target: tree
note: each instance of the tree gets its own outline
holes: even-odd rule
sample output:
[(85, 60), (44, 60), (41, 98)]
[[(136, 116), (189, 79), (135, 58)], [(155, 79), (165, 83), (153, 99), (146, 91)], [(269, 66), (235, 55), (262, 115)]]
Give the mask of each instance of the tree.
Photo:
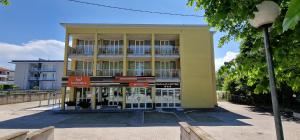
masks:
[[(241, 40), (240, 49), (240, 53), (236, 59), (222, 66), (218, 72), (218, 77), (222, 77), (223, 81), (223, 89), (235, 94), (245, 94), (249, 95), (268, 94), (269, 90), (267, 69), (263, 45), (263, 35), (260, 29), (255, 29), (250, 25), (248, 20), (254, 16), (253, 11), (257, 10), (255, 6), (264, 0), (188, 0), (188, 6), (195, 6), (196, 9), (201, 9), (205, 11), (204, 15), (209, 26), (213, 27), (219, 31), (226, 32), (227, 34), (221, 38), (218, 46), (221, 47), (227, 42), (232, 39)], [(291, 30), (286, 30), (284, 33), (282, 27), (285, 16), (291, 4), (290, 0), (273, 0), (281, 7), (281, 13), (272, 26), (270, 30), (270, 39), (275, 71), (276, 83), (282, 97), (287, 94), (284, 89), (289, 89), (294, 93), (299, 94), (300, 90), (300, 25), (290, 24), (296, 26)]]
[(294, 29), (300, 19), (300, 0), (291, 0), (290, 4), (289, 2), (289, 7), (286, 15), (283, 22), (283, 30), (285, 31), (289, 29)]
[(4, 5), (9, 5), (9, 1), (7, 0), (0, 0), (0, 3)]

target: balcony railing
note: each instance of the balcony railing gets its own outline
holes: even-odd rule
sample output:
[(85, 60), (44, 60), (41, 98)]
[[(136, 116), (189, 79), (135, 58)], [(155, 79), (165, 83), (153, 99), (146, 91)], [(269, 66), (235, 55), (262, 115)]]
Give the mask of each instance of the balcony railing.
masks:
[(122, 55), (123, 51), (123, 46), (103, 46), (99, 48), (99, 55)]
[(130, 76), (151, 76), (152, 74), (152, 70), (150, 69), (140, 69), (142, 70), (134, 69), (129, 69), (127, 75)]
[(31, 71), (57, 71), (53, 68), (31, 68)]
[(71, 48), (70, 51), (70, 55), (89, 55), (87, 56), (92, 55), (93, 55), (93, 47), (78, 47), (76, 48)]
[(156, 71), (156, 78), (165, 79), (171, 79), (178, 78), (180, 77), (179, 73), (179, 69), (159, 69), (157, 70)]
[(150, 55), (151, 53), (151, 46), (147, 46), (143, 45), (144, 46), (129, 46), (128, 49), (128, 54), (131, 55)]
[(169, 45), (165, 45), (163, 46), (155, 46), (155, 54), (158, 55), (177, 55), (179, 54), (179, 50), (178, 47)]
[(121, 69), (100, 69), (102, 70), (97, 70), (97, 76), (122, 76), (123, 72), (123, 70)]
[(79, 69), (75, 70), (68, 70), (67, 75), (70, 76), (92, 76), (93, 74), (91, 69), (87, 70)]
[(55, 78), (51, 77), (32, 77), (34, 76), (30, 77), (27, 79), (32, 80), (39, 80), (50, 81), (57, 80)]

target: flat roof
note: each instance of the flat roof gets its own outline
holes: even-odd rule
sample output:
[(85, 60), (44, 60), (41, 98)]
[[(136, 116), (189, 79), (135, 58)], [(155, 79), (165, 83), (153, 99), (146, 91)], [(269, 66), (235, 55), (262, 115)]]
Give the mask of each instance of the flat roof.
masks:
[(15, 63), (24, 62), (64, 62), (64, 60), (12, 60), (11, 63)]
[(134, 27), (132, 28), (139, 27), (143, 28), (156, 27), (208, 27), (208, 25), (206, 24), (120, 24), (98, 23), (60, 23), (60, 25), (66, 28), (67, 27), (99, 27), (105, 28), (116, 27)]

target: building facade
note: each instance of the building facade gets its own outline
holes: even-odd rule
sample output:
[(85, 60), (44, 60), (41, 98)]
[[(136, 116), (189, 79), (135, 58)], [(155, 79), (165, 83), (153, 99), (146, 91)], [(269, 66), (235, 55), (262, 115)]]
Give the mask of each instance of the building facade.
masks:
[(13, 85), (14, 83), (14, 71), (10, 70), (6, 68), (0, 67), (0, 85)]
[(60, 90), (61, 88), (61, 81), (63, 74), (64, 61), (62, 60), (48, 60), (40, 59), (38, 60), (12, 60), (12, 63), (16, 64), (15, 69), (15, 83), (19, 89), (26, 90)]
[(118, 106), (124, 109), (141, 109), (164, 108), (213, 108), (216, 104), (215, 81), (213, 42), (213, 38), (208, 26), (194, 25), (146, 25), (124, 24), (74, 24), (62, 23), (66, 30), (64, 68), (64, 72), (62, 93), (66, 93), (67, 86), (71, 89), (69, 95), (63, 94), (62, 99), (62, 109), (66, 109), (64, 103), (66, 99), (77, 104), (84, 102), (90, 104), (90, 109), (100, 109), (109, 106)]

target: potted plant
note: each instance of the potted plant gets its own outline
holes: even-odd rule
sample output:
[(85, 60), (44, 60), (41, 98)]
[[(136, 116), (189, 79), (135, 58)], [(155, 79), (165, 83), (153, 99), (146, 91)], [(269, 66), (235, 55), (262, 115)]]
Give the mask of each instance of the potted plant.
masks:
[(67, 110), (75, 110), (76, 102), (74, 101), (69, 101), (64, 104), (68, 105), (66, 107)]

